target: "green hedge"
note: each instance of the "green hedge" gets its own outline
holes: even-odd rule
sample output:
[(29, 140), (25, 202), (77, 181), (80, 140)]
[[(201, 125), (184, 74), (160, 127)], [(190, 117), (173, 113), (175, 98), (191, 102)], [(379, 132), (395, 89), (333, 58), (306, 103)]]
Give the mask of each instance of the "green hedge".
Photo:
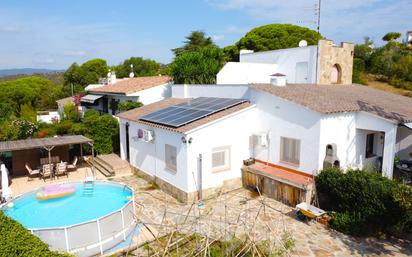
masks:
[(33, 235), (20, 224), (6, 216), (1, 210), (0, 213), (0, 256), (9, 257), (19, 256), (30, 257), (56, 257), (65, 256), (67, 257), (72, 255), (64, 253), (60, 253), (49, 250), (48, 245), (43, 242), (37, 237)]
[(399, 234), (412, 232), (412, 189), (380, 175), (376, 173), (371, 173), (361, 170), (350, 170), (345, 173), (337, 169), (328, 169), (321, 172), (316, 178), (316, 185), (321, 208), (331, 212), (331, 219), (330, 224), (332, 228), (345, 233), (355, 235), (364, 235), (373, 234), (379, 232), (386, 232)]

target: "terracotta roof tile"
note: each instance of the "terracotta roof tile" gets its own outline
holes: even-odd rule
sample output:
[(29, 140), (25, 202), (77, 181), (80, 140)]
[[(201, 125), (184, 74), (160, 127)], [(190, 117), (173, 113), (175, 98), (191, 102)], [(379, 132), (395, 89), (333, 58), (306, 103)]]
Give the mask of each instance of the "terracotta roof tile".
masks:
[(312, 110), (322, 113), (356, 112), (361, 111), (368, 112), (377, 115), (386, 119), (401, 122), (412, 122), (412, 98), (394, 94), (360, 85), (320, 85), (298, 84), (289, 84), (284, 87), (275, 86), (270, 84), (250, 84), (252, 88), (265, 92), (306, 107)]
[(139, 123), (180, 133), (184, 133), (203, 125), (221, 118), (246, 108), (254, 105), (249, 102), (246, 102), (213, 114), (195, 121), (187, 124), (183, 126), (176, 128), (171, 127), (155, 123), (140, 120), (140, 117), (151, 113), (159, 110), (165, 108), (188, 101), (189, 98), (184, 99), (182, 98), (169, 98), (164, 100), (131, 110), (118, 114), (117, 117), (131, 121)]
[(172, 81), (172, 78), (168, 76), (151, 76), (147, 77), (143, 77), (129, 78), (123, 79), (114, 84), (110, 84), (95, 88), (88, 90), (88, 92), (93, 93), (104, 93), (125, 94), (129, 94), (144, 90), (150, 88), (161, 85), (166, 84)]

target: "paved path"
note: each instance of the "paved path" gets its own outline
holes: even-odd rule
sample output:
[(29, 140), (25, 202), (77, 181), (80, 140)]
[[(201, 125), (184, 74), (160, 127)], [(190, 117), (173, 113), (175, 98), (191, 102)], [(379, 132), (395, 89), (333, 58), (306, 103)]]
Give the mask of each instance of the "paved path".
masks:
[(363, 238), (359, 239), (345, 235), (327, 228), (323, 225), (315, 222), (304, 223), (295, 218), (294, 210), (290, 207), (272, 199), (256, 195), (244, 189), (235, 190), (206, 201), (200, 208), (197, 204), (184, 204), (180, 203), (169, 195), (159, 190), (142, 179), (134, 176), (113, 179), (122, 182), (134, 187), (137, 206), (137, 215), (140, 221), (155, 227), (160, 235), (167, 234), (174, 230), (184, 233), (197, 232), (202, 234), (220, 238), (228, 238), (232, 235), (240, 236), (245, 235), (256, 241), (269, 240), (277, 245), (281, 244), (282, 237), (287, 235), (294, 239), (295, 245), (294, 250), (289, 254), (293, 256), (408, 256), (412, 256), (412, 242), (390, 239)]

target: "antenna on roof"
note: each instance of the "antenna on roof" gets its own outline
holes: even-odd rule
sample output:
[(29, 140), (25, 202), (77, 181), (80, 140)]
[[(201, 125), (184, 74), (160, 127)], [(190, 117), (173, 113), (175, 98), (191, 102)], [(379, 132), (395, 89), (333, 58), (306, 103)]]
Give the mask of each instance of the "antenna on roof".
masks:
[(131, 73), (130, 71), (129, 76), (131, 78), (135, 77), (134, 76), (133, 67), (133, 64), (130, 64)]
[(321, 12), (321, 0), (318, 0), (318, 2), (319, 3), (315, 4), (315, 15), (317, 15), (317, 32), (318, 38), (316, 56), (316, 62), (315, 79), (315, 84), (318, 84), (318, 74), (319, 50), (319, 41), (321, 36), (320, 35), (320, 30)]

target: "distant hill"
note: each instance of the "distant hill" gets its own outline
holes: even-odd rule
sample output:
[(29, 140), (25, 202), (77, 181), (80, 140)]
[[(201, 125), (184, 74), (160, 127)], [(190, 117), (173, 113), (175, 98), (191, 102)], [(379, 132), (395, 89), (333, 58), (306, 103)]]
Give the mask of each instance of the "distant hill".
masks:
[(27, 68), (21, 68), (19, 69), (0, 69), (0, 77), (8, 76), (23, 75), (28, 75), (44, 73), (55, 73), (62, 72), (65, 70), (59, 70), (45, 69)]

